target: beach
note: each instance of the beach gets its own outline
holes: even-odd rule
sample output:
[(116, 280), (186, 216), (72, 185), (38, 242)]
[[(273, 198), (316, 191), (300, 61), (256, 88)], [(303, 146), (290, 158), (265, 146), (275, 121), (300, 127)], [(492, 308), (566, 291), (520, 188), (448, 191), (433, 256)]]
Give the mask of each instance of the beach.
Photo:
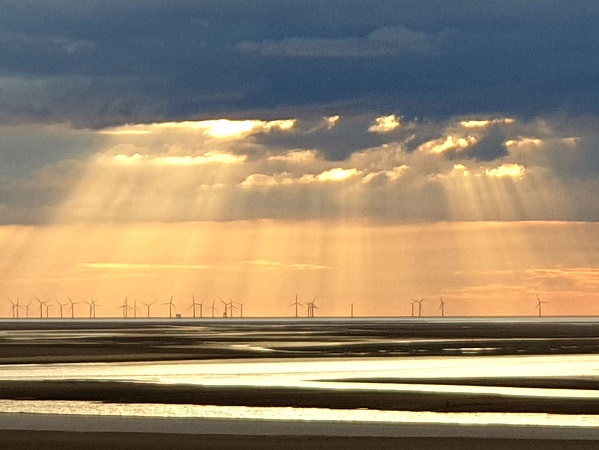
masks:
[(553, 449), (566, 448), (587, 449), (596, 448), (599, 432), (572, 428), (556, 429), (532, 429), (524, 427), (504, 426), (484, 427), (426, 426), (411, 424), (396, 425), (348, 424), (343, 423), (260, 422), (241, 420), (172, 419), (127, 418), (72, 416), (0, 415), (0, 437), (3, 448), (12, 449), (35, 448), (60, 449), (84, 448), (99, 449), (162, 449), (166, 448), (179, 449), (205, 448), (216, 449), (272, 449), (283, 448), (296, 449), (331, 448), (336, 449), (389, 448), (444, 448), (519, 449), (536, 448)]
[(319, 320), (117, 321), (7, 321), (0, 343), (0, 438), (3, 448), (216, 448), (248, 449), (373, 448), (596, 448), (599, 441), (599, 358), (588, 348), (594, 345), (598, 328), (592, 319), (568, 319), (539, 321), (407, 320)]

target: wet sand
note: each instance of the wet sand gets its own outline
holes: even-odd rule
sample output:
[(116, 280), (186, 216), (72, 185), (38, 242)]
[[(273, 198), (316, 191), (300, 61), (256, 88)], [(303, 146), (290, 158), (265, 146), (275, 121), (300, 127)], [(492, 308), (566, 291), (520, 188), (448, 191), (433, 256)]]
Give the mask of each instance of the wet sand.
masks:
[[(233, 320), (26, 321), (16, 320), (0, 321), (0, 365), (31, 363), (202, 360), (255, 358), (268, 359), (291, 358), (454, 356), (577, 354), (599, 353), (599, 322), (595, 319), (507, 320), (482, 321), (457, 319)], [(599, 447), (599, 430), (501, 426), (466, 427), (462, 426), (445, 427), (436, 425), (419, 425), (417, 432), (405, 433), (405, 426), (387, 425), (386, 433), (361, 431), (358, 425), (317, 424), (320, 431), (302, 427), (299, 434), (296, 423), (267, 424), (268, 432), (258, 434), (255, 429), (266, 426), (262, 421), (246, 421), (244, 427), (231, 430), (229, 421), (196, 422), (192, 432), (171, 428), (158, 433), (153, 419), (139, 419), (139, 427), (130, 427), (131, 422), (115, 416), (113, 426), (87, 429), (71, 425), (81, 419), (70, 417), (0, 414), (0, 442), (3, 449), (141, 448), (146, 449), (229, 448), (236, 449), (381, 448), (449, 448), (520, 449), (595, 448)], [(463, 412), (536, 412), (560, 414), (599, 414), (599, 399), (535, 398), (486, 394), (437, 393), (413, 391), (393, 392), (355, 389), (351, 391), (280, 387), (158, 385), (139, 383), (92, 381), (29, 381), (5, 380), (0, 382), (0, 399), (83, 400), (119, 403), (165, 403), (248, 406), (281, 406), (344, 409), (364, 408), (389, 410)], [(596, 390), (598, 383), (596, 379), (503, 377), (465, 380), (429, 379), (428, 384), (459, 384)], [(359, 379), (360, 383), (407, 383), (411, 381), (394, 379)], [(59, 425), (50, 428), (39, 420), (59, 420)], [(104, 418), (90, 416), (85, 420), (104, 423)], [(181, 423), (178, 419), (163, 419), (172, 426)]]
[[(448, 412), (498, 412), (513, 413), (518, 412), (558, 414), (599, 414), (599, 398), (575, 398), (512, 396), (487, 393), (461, 393), (410, 391), (380, 391), (353, 389), (349, 392), (341, 389), (277, 386), (230, 386), (176, 385), (105, 381), (6, 381), (0, 382), (0, 399), (8, 399), (84, 401), (96, 401), (112, 403), (130, 403), (183, 404), (227, 406), (275, 407), (393, 410)], [(576, 388), (576, 380), (572, 380), (571, 387)]]
[(570, 440), (566, 442), (551, 440), (480, 439), (470, 438), (406, 438), (342, 437), (304, 436), (300, 439), (295, 436), (252, 436), (204, 435), (200, 436), (112, 433), (77, 433), (43, 432), (0, 432), (0, 441), (4, 450), (40, 449), (49, 450), (61, 450), (86, 449), (90, 450), (119, 449), (139, 450), (188, 449), (272, 450), (286, 449), (291, 450), (325, 449), (334, 450), (359, 450), (370, 448), (381, 450), (394, 449), (412, 450), (433, 449), (453, 449), (522, 450), (539, 449), (550, 450), (575, 449), (586, 450), (597, 449), (597, 441)]
[(401, 356), (448, 356), (572, 354), (599, 353), (599, 320), (595, 318), (414, 318), (296, 319), (235, 319), (112, 319), (73, 320), (33, 319), (0, 320), (0, 364), (80, 362), (149, 361), (215, 359), (274, 358)]
[(585, 449), (597, 448), (599, 436), (595, 430), (568, 428), (559, 429), (510, 426), (465, 426), (404, 424), (400, 425), (380, 424), (326, 423), (310, 423), (275, 421), (222, 420), (139, 418), (88, 417), (84, 416), (53, 416), (0, 414), (0, 440), (3, 449), (72, 449), (76, 448), (99, 449), (267, 449), (361, 449), (365, 448), (388, 449), (396, 448), (409, 449), (437, 448), (452, 449), (558, 449), (566, 448)]

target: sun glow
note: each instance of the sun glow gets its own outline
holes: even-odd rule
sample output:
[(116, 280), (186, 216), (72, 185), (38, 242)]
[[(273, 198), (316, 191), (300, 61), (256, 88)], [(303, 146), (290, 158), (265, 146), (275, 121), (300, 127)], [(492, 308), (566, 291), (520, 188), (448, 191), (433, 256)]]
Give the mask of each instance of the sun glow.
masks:
[[(56, 225), (33, 230), (23, 227), (0, 227), (0, 241), (4, 261), (12, 247), (11, 273), (4, 273), (0, 286), (7, 296), (20, 297), (24, 305), (36, 296), (55, 304), (69, 297), (80, 303), (91, 296), (99, 301), (98, 316), (120, 317), (118, 306), (126, 296), (132, 301), (155, 303), (152, 315), (165, 317), (169, 309), (163, 305), (172, 295), (178, 311), (185, 315), (192, 295), (204, 300), (205, 307), (221, 297), (244, 303), (247, 316), (291, 316), (295, 310), (291, 305), (296, 294), (303, 303), (317, 296), (318, 316), (347, 315), (351, 302), (362, 315), (410, 315), (410, 297), (424, 298), (423, 315), (438, 315), (438, 296), (444, 295), (447, 315), (533, 315), (536, 294), (548, 301), (547, 314), (597, 314), (599, 268), (583, 264), (587, 259), (599, 257), (599, 245), (595, 238), (599, 228), (597, 224), (554, 222), (462, 222), (413, 225), (381, 225), (348, 220), (341, 222), (296, 221), (258, 221), (171, 223)], [(78, 315), (86, 317), (83, 306)], [(13, 238), (22, 245), (11, 244)]]
[[(215, 151), (210, 151), (200, 155), (193, 156), (189, 155), (143, 155), (136, 153), (130, 156), (122, 154), (119, 154), (112, 157), (113, 161), (124, 164), (145, 163), (159, 165), (188, 166), (210, 164), (236, 164), (244, 162), (247, 158), (247, 155), (238, 155)], [(105, 159), (101, 154), (100, 159)]]
[(360, 171), (354, 168), (345, 169), (337, 167), (332, 169), (325, 171), (314, 177), (315, 180), (320, 181), (334, 181), (332, 182), (342, 181), (352, 177), (360, 173)]
[(417, 148), (421, 151), (433, 154), (441, 154), (450, 150), (462, 150), (467, 148), (472, 145), (476, 144), (478, 142), (478, 138), (474, 136), (468, 136), (462, 137), (449, 135), (444, 139), (439, 139), (427, 142)]
[[(438, 314), (437, 298), (441, 296), (448, 302), (447, 314), (529, 314), (533, 306), (521, 306), (538, 295), (550, 302), (552, 314), (598, 313), (589, 302), (597, 300), (599, 249), (597, 224), (565, 222), (569, 205), (558, 179), (539, 163), (547, 146), (562, 144), (569, 150), (579, 145), (579, 140), (516, 138), (505, 142), (506, 153), (492, 160), (478, 159), (466, 149), (483, 140), (486, 126), (494, 121), (487, 122), (463, 125), (472, 135), (445, 131), (457, 128), (455, 122), (445, 127), (444, 137), (427, 141), (413, 149), (387, 135), (368, 137), (390, 141), (354, 153), (342, 160), (329, 159), (325, 149), (299, 147), (280, 145), (284, 132), (295, 126), (295, 121), (209, 121), (126, 126), (102, 131), (106, 136), (105, 146), (81, 163), (81, 172), (54, 212), (51, 226), (0, 227), (0, 288), (10, 296), (30, 299), (40, 295), (55, 302), (70, 296), (79, 299), (98, 298), (103, 308), (98, 315), (119, 316), (118, 306), (124, 297), (157, 303), (156, 316), (169, 313), (163, 303), (173, 295), (182, 315), (192, 295), (206, 297), (208, 302), (223, 297), (246, 303), (247, 316), (289, 316), (296, 293), (304, 303), (317, 295), (319, 315), (348, 315), (350, 302), (363, 315), (410, 315), (410, 298), (426, 298), (425, 315)], [(384, 129), (394, 129), (397, 118), (379, 122)], [(317, 133), (327, 133), (319, 117)]]
[(526, 169), (523, 165), (511, 163), (506, 163), (494, 168), (489, 169), (485, 169), (485, 174), (492, 177), (509, 177), (518, 178), (522, 177), (525, 173)]
[(294, 127), (296, 123), (296, 119), (286, 119), (269, 121), (253, 120), (237, 120), (220, 119), (216, 120), (193, 121), (175, 122), (168, 122), (148, 124), (136, 124), (104, 129), (99, 131), (100, 134), (117, 137), (122, 136), (142, 136), (152, 134), (167, 132), (199, 132), (209, 137), (222, 139), (231, 138), (239, 138), (251, 134), (261, 132), (266, 132), (276, 129), (284, 131), (289, 130)]
[(494, 119), (470, 120), (465, 120), (460, 122), (460, 126), (467, 128), (483, 128), (493, 124), (512, 124), (517, 121), (513, 118), (496, 118)]
[(378, 133), (386, 133), (397, 129), (401, 126), (401, 122), (399, 117), (394, 114), (388, 116), (384, 116), (376, 118), (374, 123), (368, 129), (369, 132)]

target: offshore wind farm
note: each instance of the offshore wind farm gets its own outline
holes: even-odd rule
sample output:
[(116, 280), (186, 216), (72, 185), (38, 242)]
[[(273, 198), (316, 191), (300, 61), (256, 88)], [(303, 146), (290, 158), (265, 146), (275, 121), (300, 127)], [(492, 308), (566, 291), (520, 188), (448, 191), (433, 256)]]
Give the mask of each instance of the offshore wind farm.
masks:
[(599, 69), (599, 2), (581, 0), (523, 1), (354, 0), (252, 1), (82, 1), (0, 0), (0, 448), (238, 448), (597, 448), (599, 440)]
[[(191, 303), (178, 307), (172, 296), (162, 305), (168, 307), (167, 311), (163, 311), (161, 315), (152, 316), (151, 309), (155, 302), (140, 302), (145, 306), (146, 318), (156, 317), (181, 318), (204, 318), (204, 299), (200, 302), (196, 302), (195, 296), (191, 295)], [(422, 298), (418, 300), (413, 299), (409, 300), (410, 310), (409, 317), (443, 317), (450, 316), (467, 318), (467, 316), (446, 313), (446, 302), (441, 295), (439, 298)], [(55, 302), (58, 313), (51, 316), (49, 312), (53, 303), (49, 301), (43, 301), (35, 297), (38, 304), (39, 319), (59, 318), (64, 319), (66, 314), (72, 319), (85, 317), (76, 314), (75, 306), (81, 302), (74, 302), (71, 297), (67, 297), (68, 303)], [(300, 302), (297, 294), (288, 315), (283, 315), (278, 317), (312, 318), (317, 317), (318, 307), (316, 303), (317, 296), (313, 297), (311, 301)], [(137, 305), (136, 299), (131, 306), (128, 302), (128, 297), (125, 297), (124, 302), (115, 309), (121, 313), (114, 315), (115, 311), (105, 311), (101, 317), (110, 318), (137, 319), (141, 310)], [(15, 319), (30, 319), (31, 303), (19, 304), (19, 298), (15, 301), (7, 297), (8, 302), (6, 316)], [(227, 302), (219, 298), (223, 318), (244, 317), (244, 310), (245, 302), (235, 302), (231, 299)], [(522, 314), (521, 318), (532, 314), (543, 318), (543, 305), (549, 303), (541, 300), (537, 294), (535, 307), (536, 313)], [(96, 318), (95, 307), (99, 306), (96, 299), (82, 300), (89, 305), (88, 319)], [(382, 317), (404, 317), (409, 315), (402, 313), (407, 302), (397, 301), (397, 314)], [(431, 311), (423, 313), (423, 304), (425, 302), (438, 304), (438, 309), (431, 308)], [(209, 309), (212, 313), (212, 318), (220, 316), (214, 300)], [(355, 302), (348, 304), (349, 310), (349, 317), (361, 317), (354, 313)], [(248, 316), (246, 308), (246, 317), (264, 318), (269, 316), (252, 313)], [(333, 316), (327, 317), (346, 317), (345, 315)], [(481, 320), (485, 317), (493, 316), (480, 316)], [(378, 317), (365, 315), (364, 317)], [(469, 316), (473, 319), (478, 316)]]

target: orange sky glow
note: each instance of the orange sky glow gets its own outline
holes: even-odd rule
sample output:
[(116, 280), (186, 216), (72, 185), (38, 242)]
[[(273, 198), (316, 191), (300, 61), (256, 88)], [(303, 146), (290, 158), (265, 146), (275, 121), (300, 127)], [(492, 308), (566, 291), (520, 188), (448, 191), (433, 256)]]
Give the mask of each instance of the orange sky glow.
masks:
[[(129, 303), (155, 302), (152, 315), (168, 316), (167, 300), (172, 296), (180, 314), (189, 316), (192, 296), (209, 306), (214, 299), (220, 308), (220, 299), (243, 302), (245, 316), (290, 316), (294, 311), (291, 306), (296, 294), (304, 302), (316, 296), (319, 307), (318, 315), (347, 315), (353, 302), (356, 315), (406, 316), (410, 314), (410, 299), (426, 297), (423, 315), (439, 315), (439, 297), (444, 296), (446, 315), (534, 315), (537, 294), (546, 302), (545, 314), (599, 314), (599, 270), (593, 263), (599, 254), (599, 245), (594, 238), (599, 232), (599, 224), (550, 222), (465, 222), (416, 225), (378, 225), (355, 222), (287, 222), (262, 220), (258, 221), (115, 224), (76, 224), (27, 227), (9, 226), (0, 228), (2, 291), (25, 304), (38, 297), (54, 304), (66, 302), (68, 297), (81, 302), (77, 313), (83, 317), (88, 313), (83, 301), (94, 297), (101, 306), (97, 311), (98, 316), (119, 317), (118, 307), (127, 296)], [(49, 313), (59, 315), (56, 306)]]
[[(538, 124), (517, 124), (510, 118), (456, 121), (444, 127), (445, 136), (428, 140), (409, 152), (400, 141), (378, 145), (336, 160), (324, 157), (318, 149), (279, 148), (267, 141), (288, 136), (298, 124), (294, 119), (229, 121), (225, 120), (121, 126), (97, 131), (76, 131), (100, 139), (97, 150), (82, 161), (50, 165), (36, 174), (38, 182), (28, 182), (27, 189), (57, 189), (59, 202), (42, 210), (48, 219), (37, 223), (0, 225), (0, 293), (25, 305), (39, 298), (52, 304), (50, 317), (59, 315), (58, 302), (78, 301), (77, 317), (87, 317), (86, 300), (97, 299), (97, 316), (119, 317), (124, 299), (139, 306), (153, 302), (152, 316), (166, 316), (171, 295), (181, 316), (190, 316), (191, 297), (204, 302), (205, 315), (213, 301), (222, 309), (221, 300), (243, 303), (245, 316), (291, 316), (296, 294), (303, 303), (317, 297), (317, 316), (346, 316), (352, 303), (357, 316), (410, 316), (412, 299), (425, 298), (422, 315), (438, 316), (441, 296), (445, 300), (445, 315), (536, 315), (536, 297), (543, 299), (545, 315), (599, 315), (599, 222), (567, 220), (573, 210), (565, 183), (543, 163), (557, 148), (568, 155), (577, 150), (578, 141), (573, 137), (515, 138), (506, 143), (507, 156), (490, 162), (466, 156), (469, 148), (484, 140), (487, 127), (507, 127), (536, 128)], [(374, 118), (365, 132), (384, 136), (415, 126), (394, 115)], [(343, 123), (344, 117), (326, 117), (314, 127), (326, 133)], [(8, 299), (0, 303), (0, 316), (12, 316)]]

